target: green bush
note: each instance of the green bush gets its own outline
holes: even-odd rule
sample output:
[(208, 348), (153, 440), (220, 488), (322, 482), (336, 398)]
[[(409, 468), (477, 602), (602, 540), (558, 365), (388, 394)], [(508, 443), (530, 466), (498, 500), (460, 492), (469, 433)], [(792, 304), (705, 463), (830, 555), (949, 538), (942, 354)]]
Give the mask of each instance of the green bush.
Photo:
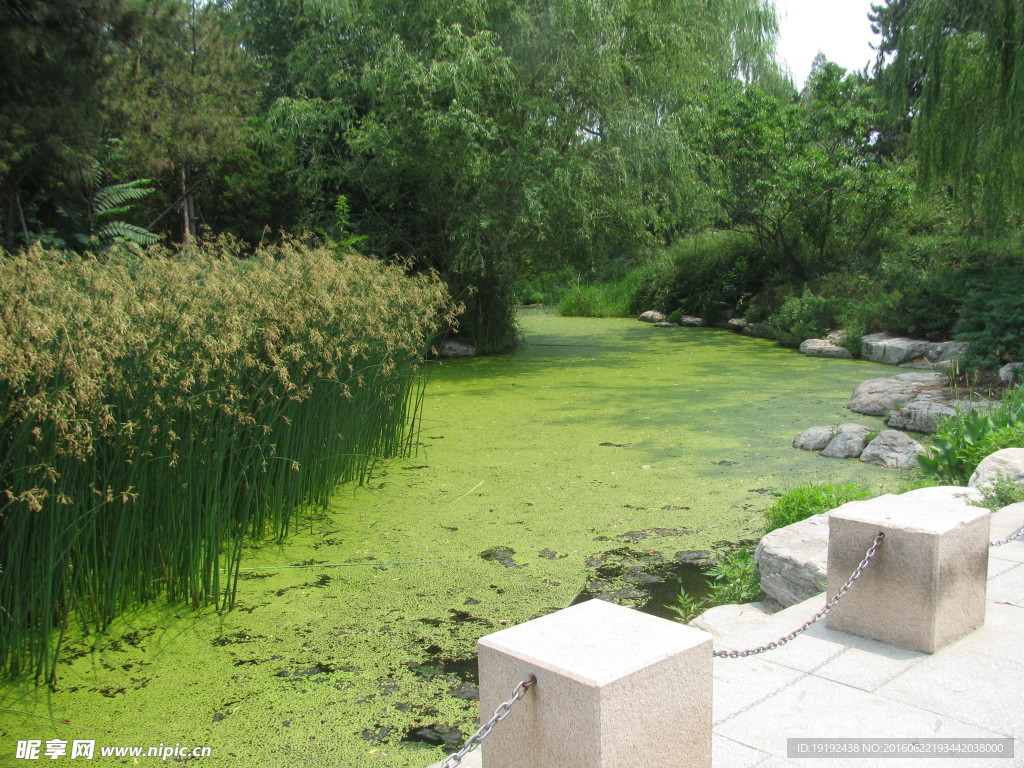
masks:
[(700, 316), (710, 321), (720, 318), (730, 310), (744, 311), (751, 297), (765, 285), (764, 260), (756, 241), (751, 235), (728, 231), (707, 231), (683, 239), (651, 258), (645, 266), (632, 308), (634, 312), (655, 309), (668, 313), (678, 308), (687, 314)]
[(947, 484), (965, 485), (981, 461), (995, 451), (1010, 447), (1024, 447), (1024, 388), (1016, 387), (1005, 391), (1001, 403), (986, 410), (966, 410), (941, 421), (932, 439), (928, 455), (919, 457), (919, 465), (927, 475)]
[(839, 324), (839, 318), (848, 303), (845, 299), (827, 297), (814, 295), (809, 289), (805, 289), (801, 296), (787, 298), (778, 311), (767, 320), (776, 329), (776, 336), (782, 344), (789, 346), (798, 346), (803, 340), (811, 338), (823, 338), (828, 332)]
[(603, 282), (590, 285), (577, 285), (569, 289), (558, 303), (558, 313), (564, 316), (595, 317), (623, 317), (632, 314), (632, 307), (637, 288), (643, 276), (643, 269), (637, 268), (629, 272), (619, 280)]
[(852, 484), (821, 484), (795, 488), (780, 496), (774, 504), (764, 512), (765, 526), (764, 532), (766, 533), (791, 524), (828, 511), (850, 501), (869, 498), (870, 494), (864, 486)]

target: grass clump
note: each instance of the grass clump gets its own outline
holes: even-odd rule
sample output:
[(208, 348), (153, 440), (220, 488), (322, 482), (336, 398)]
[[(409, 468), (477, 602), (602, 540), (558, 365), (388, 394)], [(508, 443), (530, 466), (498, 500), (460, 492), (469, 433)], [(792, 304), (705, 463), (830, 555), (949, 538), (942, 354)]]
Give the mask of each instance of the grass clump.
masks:
[(30, 674), (52, 682), (61, 638), (73, 614), (88, 631), (102, 628), (123, 609), (160, 597), (200, 605), (232, 606), (242, 544), (247, 536), (285, 536), (301, 504), (325, 504), (337, 482), (364, 479), (376, 459), (406, 450), (421, 391), (416, 373), (428, 336), (453, 313), (447, 293), (436, 277), (407, 277), (400, 268), (290, 241), (243, 258), (233, 243), (223, 240), (189, 248), (188, 256), (159, 248), (115, 257), (80, 257), (36, 248), (0, 260), (0, 477), (0, 668), (10, 675)]
[(635, 295), (643, 274), (642, 269), (633, 269), (619, 280), (600, 282), (592, 284), (578, 284), (568, 289), (559, 301), (557, 306), (559, 314), (563, 316), (590, 317), (622, 317), (630, 315)]
[(764, 534), (771, 531), (831, 510), (850, 501), (867, 499), (871, 495), (866, 487), (854, 484), (821, 484), (795, 488), (781, 495), (770, 508), (764, 511), (765, 526)]

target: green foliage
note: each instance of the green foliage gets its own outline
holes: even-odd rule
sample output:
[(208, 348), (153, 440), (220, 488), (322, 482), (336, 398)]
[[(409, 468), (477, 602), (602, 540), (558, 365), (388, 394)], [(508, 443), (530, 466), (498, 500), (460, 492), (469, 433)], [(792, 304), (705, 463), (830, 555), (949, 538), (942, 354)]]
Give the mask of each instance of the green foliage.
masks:
[(199, 605), (232, 606), (240, 552), (247, 536), (285, 536), (302, 504), (325, 505), (337, 482), (365, 479), (376, 459), (407, 450), (421, 390), (416, 373), (431, 334), (451, 320), (452, 305), (437, 278), (413, 278), (373, 260), (289, 242), (245, 256), (230, 241), (217, 241), (181, 254), (160, 249), (79, 257), (35, 248), (0, 260), (0, 280), (7, 292), (0, 306), (0, 588), (0, 669), (52, 681), (62, 632), (73, 610), (88, 630), (102, 629), (120, 610), (159, 598)]
[(923, 180), (934, 189), (952, 188), (955, 198), (970, 211), (981, 211), (984, 227), (993, 230), (1005, 226), (1008, 212), (1018, 216), (1024, 203), (1024, 49), (1020, 44), (1024, 20), (1024, 6), (1018, 2), (959, 2), (955, 0), (890, 0), (874, 9), (884, 34), (880, 52), (889, 54), (882, 72), (889, 84), (894, 109), (901, 117), (913, 112), (912, 146), (916, 150)]
[(768, 260), (761, 271), (800, 285), (851, 259), (871, 244), (879, 231), (898, 218), (909, 201), (909, 189), (901, 168), (880, 160), (873, 146), (877, 118), (871, 92), (859, 79), (831, 63), (819, 61), (799, 102), (772, 98), (755, 88), (738, 89), (719, 102), (713, 142), (723, 170), (721, 208), (730, 228), (748, 228), (758, 240), (762, 257)]
[(1024, 447), (1024, 389), (1018, 387), (1005, 390), (1002, 402), (987, 409), (960, 410), (957, 414), (941, 421), (929, 447), (929, 454), (918, 458), (919, 464), (925, 474), (946, 484), (965, 485), (979, 464), (985, 457), (998, 450), (1010, 447)]
[(750, 297), (763, 284), (764, 274), (758, 269), (763, 260), (757, 240), (745, 233), (722, 231), (705, 231), (682, 239), (652, 257), (645, 265), (632, 308), (634, 312), (656, 309), (670, 312), (680, 308), (685, 314), (697, 315), (711, 321), (734, 309), (742, 311)]
[(871, 495), (865, 486), (850, 484), (823, 484), (795, 488), (782, 495), (764, 513), (766, 533), (821, 513), (827, 512), (850, 501), (866, 499)]
[(791, 297), (785, 300), (778, 312), (770, 317), (768, 322), (777, 329), (777, 337), (782, 344), (790, 346), (798, 346), (803, 340), (813, 338), (824, 338), (829, 331), (837, 327), (840, 317), (845, 310), (846, 302), (840, 299), (816, 296), (806, 288), (800, 297)]
[(643, 276), (642, 267), (631, 271), (618, 281), (603, 282), (591, 285), (576, 285), (569, 289), (558, 303), (558, 313), (564, 316), (599, 317), (622, 317), (630, 315), (638, 286)]
[(984, 485), (980, 490), (983, 498), (979, 501), (971, 504), (995, 511), (1009, 505), (1024, 501), (1024, 482), (1017, 481), (1004, 477), (1000, 477), (993, 483)]
[(707, 575), (712, 578), (709, 593), (706, 597), (698, 598), (681, 589), (677, 599), (677, 603), (670, 607), (677, 615), (680, 621), (688, 622), (710, 607), (721, 605), (747, 603), (761, 600), (762, 594), (753, 546), (742, 546), (719, 557), (707, 571)]

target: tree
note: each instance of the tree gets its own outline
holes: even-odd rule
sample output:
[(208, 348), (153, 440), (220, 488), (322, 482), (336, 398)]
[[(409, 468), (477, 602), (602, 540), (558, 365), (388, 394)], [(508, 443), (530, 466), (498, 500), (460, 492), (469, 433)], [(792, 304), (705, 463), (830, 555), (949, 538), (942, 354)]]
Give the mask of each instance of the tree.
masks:
[(121, 0), (11, 0), (0, 5), (0, 138), (0, 191), (2, 246), (8, 251), (31, 240), (33, 231), (45, 229), (52, 220), (60, 200), (56, 192), (68, 172), (91, 165), (94, 151), (102, 145), (103, 126), (102, 111), (103, 84), (110, 71), (110, 52), (130, 11)]
[(138, 171), (163, 178), (166, 199), (172, 201), (151, 225), (180, 205), (182, 238), (186, 243), (196, 234), (199, 217), (195, 195), (213, 165), (246, 146), (247, 118), (252, 111), (255, 86), (247, 55), (241, 46), (242, 34), (230, 5), (224, 1), (162, 0), (145, 4), (145, 14), (134, 27), (131, 39), (121, 48), (115, 94), (119, 112), (118, 127), (123, 134), (125, 146)]
[(725, 175), (721, 203), (728, 227), (752, 233), (758, 240), (765, 263), (761, 266), (765, 277), (773, 273), (802, 283), (835, 266), (840, 257), (852, 254), (898, 212), (908, 193), (900, 169), (877, 157), (873, 147), (875, 118), (869, 89), (859, 76), (848, 75), (834, 63), (818, 60), (800, 99), (788, 102), (773, 98), (754, 87), (738, 91), (721, 108), (715, 142)]
[(881, 68), (898, 86), (891, 90), (895, 108), (913, 121), (912, 144), (918, 158), (922, 179), (926, 185), (951, 184), (956, 197), (981, 216), (986, 229), (998, 229), (1005, 224), (1007, 214), (1019, 215), (1024, 209), (1024, 44), (1024, 5), (1013, 0), (986, 2), (963, 2), (959, 0), (886, 0), (884, 5), (873, 6), (875, 24), (883, 34)]
[(711, 3), (695, 0), (567, 0), (557, 3), (535, 0), (414, 0), (320, 1), (251, 0), (244, 6), (252, 48), (263, 69), (276, 79), (265, 92), (275, 98), (269, 110), (282, 142), (291, 147), (293, 169), (306, 195), (307, 226), (327, 226), (339, 194), (351, 202), (353, 226), (368, 249), (385, 257), (398, 252), (422, 267), (438, 269), (468, 307), (462, 326), (482, 350), (505, 348), (513, 337), (510, 284), (523, 265), (562, 262), (585, 267), (613, 255), (628, 255), (708, 216), (711, 200), (705, 183), (708, 116), (715, 89), (742, 74), (754, 77), (773, 38), (773, 16), (760, 0), (733, 0)]

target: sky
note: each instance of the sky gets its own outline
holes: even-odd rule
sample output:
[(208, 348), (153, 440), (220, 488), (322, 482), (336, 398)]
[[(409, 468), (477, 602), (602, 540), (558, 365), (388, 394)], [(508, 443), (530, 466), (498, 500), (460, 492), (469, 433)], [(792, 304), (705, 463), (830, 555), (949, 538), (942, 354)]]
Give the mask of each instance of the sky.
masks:
[(778, 58), (789, 70), (798, 89), (802, 88), (811, 68), (812, 61), (820, 50), (828, 59), (851, 71), (859, 71), (875, 57), (869, 43), (878, 43), (878, 38), (872, 34), (868, 14), (873, 0), (774, 0), (779, 18), (780, 34), (777, 52)]

